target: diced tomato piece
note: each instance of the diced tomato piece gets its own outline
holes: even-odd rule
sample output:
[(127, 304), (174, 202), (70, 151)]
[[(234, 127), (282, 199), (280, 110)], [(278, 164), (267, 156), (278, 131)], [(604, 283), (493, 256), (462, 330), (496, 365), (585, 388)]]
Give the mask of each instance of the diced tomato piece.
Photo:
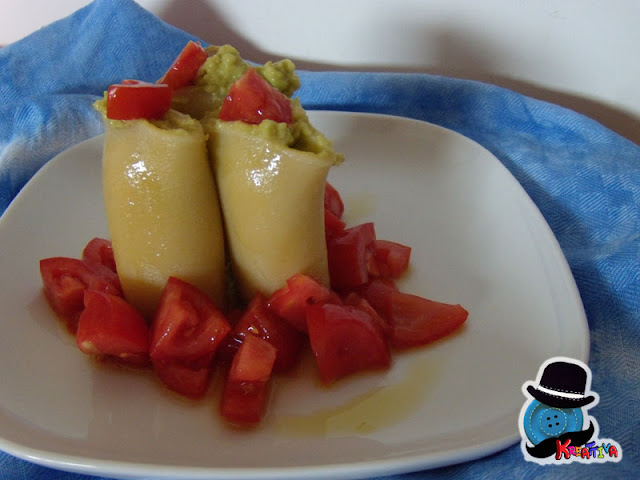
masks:
[(210, 365), (217, 348), (224, 339), (231, 328), (226, 319), (212, 300), (198, 288), (175, 277), (170, 277), (163, 291), (157, 311), (152, 323), (150, 354), (153, 363), (162, 362), (177, 363), (193, 369), (199, 369)]
[(354, 292), (349, 292), (344, 299), (344, 304), (352, 306), (370, 315), (375, 324), (376, 324), (387, 339), (390, 336), (392, 331), (389, 322), (382, 316), (378, 312), (368, 301), (356, 293)]
[(390, 273), (386, 267), (386, 265), (381, 263), (379, 264), (376, 258), (372, 247), (368, 252), (366, 256), (366, 264), (367, 272), (369, 279), (374, 278), (391, 278)]
[(276, 358), (276, 348), (267, 341), (256, 335), (247, 335), (243, 340), (243, 342), (236, 355), (229, 371), (228, 380), (239, 382), (266, 382), (270, 379)]
[[(297, 365), (304, 342), (304, 336), (288, 322), (278, 316), (266, 307), (266, 298), (261, 294), (257, 294), (250, 303), (247, 309), (233, 330), (233, 333), (225, 345), (226, 349), (237, 350), (247, 336), (256, 335), (271, 343), (277, 349), (277, 355), (273, 368), (274, 372), (287, 372)], [(229, 358), (228, 352), (225, 357)]]
[(161, 382), (172, 391), (189, 398), (196, 399), (202, 397), (207, 391), (209, 384), (212, 370), (211, 366), (199, 368), (193, 368), (174, 362), (155, 361), (153, 365), (156, 375)]
[(227, 381), (224, 386), (221, 399), (220, 412), (225, 419), (235, 424), (255, 424), (261, 421), (266, 407), (268, 392), (268, 384), (260, 382), (235, 382)]
[(460, 327), (468, 319), (468, 311), (458, 304), (450, 304), (438, 302), (398, 291), (390, 293), (390, 315), (389, 319), (392, 328), (391, 345), (398, 348), (407, 348), (425, 345), (448, 335)]
[(226, 319), (213, 302), (198, 288), (175, 277), (170, 277), (164, 289), (151, 329), (150, 356), (158, 378), (170, 389), (182, 395), (193, 398), (199, 397), (206, 392), (211, 374), (213, 357), (231, 329)]
[(257, 336), (249, 334), (245, 337), (234, 358), (223, 390), (220, 408), (222, 416), (231, 422), (242, 424), (253, 424), (258, 422), (263, 418), (268, 396), (268, 389), (273, 367), (276, 360), (276, 348), (267, 341)]
[(331, 238), (338, 236), (343, 235), (346, 227), (346, 223), (339, 218), (327, 208), (325, 206), (324, 212), (325, 234), (327, 241)]
[(365, 371), (385, 369), (390, 366), (391, 358), (388, 345), (383, 333), (377, 324), (367, 312), (349, 305), (322, 304), (307, 306), (307, 318), (310, 343), (313, 351), (320, 376), (324, 384), (330, 384), (346, 376)]
[(84, 307), (84, 292), (88, 289), (100, 291), (118, 296), (123, 296), (118, 276), (112, 271), (102, 265), (89, 263), (79, 259), (64, 257), (53, 257), (40, 261), (40, 269), (45, 295), (56, 314), (66, 321), (68, 329), (75, 334), (78, 319)]
[(258, 124), (267, 119), (288, 124), (292, 122), (292, 111), (290, 101), (285, 95), (270, 84), (259, 74), (255, 68), (251, 68), (232, 85), (228, 94), (222, 104), (219, 114), (220, 121), (240, 121), (251, 124)]
[(216, 360), (225, 363), (230, 364), (238, 349), (241, 343), (241, 339), (236, 338), (236, 331), (238, 324), (244, 315), (244, 310), (237, 308), (233, 308), (226, 312), (226, 317), (232, 329), (227, 334), (224, 340), (220, 344), (215, 355)]
[(156, 82), (160, 84), (166, 84), (173, 90), (186, 86), (192, 83), (202, 65), (208, 57), (206, 52), (199, 42), (189, 41), (162, 78)]
[(306, 306), (310, 304), (319, 303), (342, 303), (337, 294), (329, 289), (325, 286), (309, 276), (302, 274), (296, 274), (287, 280), (286, 285), (272, 294), (267, 300), (267, 308), (288, 322), (299, 331), (305, 333), (307, 332), (306, 317)]
[(397, 348), (406, 348), (424, 345), (450, 334), (458, 328), (467, 320), (468, 314), (467, 310), (459, 304), (449, 304), (435, 301), (399, 291), (392, 282), (376, 279), (354, 290), (366, 299), (380, 315), (388, 321), (391, 327), (390, 345)]
[(114, 272), (117, 272), (114, 256), (111, 240), (95, 237), (85, 247), (82, 253), (82, 260), (88, 262), (102, 265), (108, 268)]
[(227, 335), (218, 348), (216, 352), (215, 359), (216, 362), (221, 362), (227, 364), (231, 363), (238, 349), (242, 342), (236, 338), (234, 330), (231, 330)]
[(84, 301), (85, 307), (79, 318), (76, 339), (77, 345), (84, 353), (113, 359), (120, 363), (131, 366), (144, 366), (148, 364), (149, 334), (148, 326), (143, 316), (131, 305), (124, 298), (93, 290), (86, 290), (84, 294)]
[(406, 246), (398, 243), (386, 240), (381, 240), (375, 239), (373, 245), (373, 260), (372, 264), (376, 264), (374, 268), (369, 267), (369, 273), (375, 276), (397, 278), (403, 274), (408, 268), (410, 260), (411, 251), (411, 247)]
[(340, 195), (336, 188), (332, 186), (329, 182), (325, 182), (324, 201), (324, 206), (339, 219), (341, 219), (344, 212), (344, 204)]
[(341, 236), (327, 238), (327, 250), (329, 270), (332, 288), (339, 290), (351, 289), (364, 284), (369, 281), (369, 260), (373, 253), (373, 245), (376, 237), (373, 223), (369, 222), (346, 229)]
[(365, 284), (355, 288), (354, 291), (359, 295), (368, 301), (369, 304), (381, 315), (388, 320), (391, 312), (390, 305), (391, 293), (394, 291), (399, 291), (393, 280), (375, 278)]
[(112, 85), (108, 88), (107, 99), (107, 118), (117, 120), (148, 119), (158, 119), (164, 116), (171, 106), (172, 96), (172, 90), (167, 84), (157, 84), (132, 80), (128, 80), (116, 85)]

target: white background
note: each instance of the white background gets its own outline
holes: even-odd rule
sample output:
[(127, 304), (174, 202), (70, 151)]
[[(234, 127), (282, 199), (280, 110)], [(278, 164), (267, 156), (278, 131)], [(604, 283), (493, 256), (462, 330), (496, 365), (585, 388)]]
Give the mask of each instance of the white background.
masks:
[[(640, 42), (640, 2), (636, 0), (271, 0), (138, 0), (139, 4), (171, 23), (196, 35), (210, 43), (230, 43), (239, 48), (243, 56), (258, 61), (279, 57), (289, 57), (295, 60), (299, 68), (416, 71), (475, 79), (501, 85), (531, 96), (562, 105), (587, 115), (640, 144), (640, 63), (636, 52)], [(1, 0), (0, 45), (9, 44), (89, 3), (85, 0), (31, 0), (19, 2)]]

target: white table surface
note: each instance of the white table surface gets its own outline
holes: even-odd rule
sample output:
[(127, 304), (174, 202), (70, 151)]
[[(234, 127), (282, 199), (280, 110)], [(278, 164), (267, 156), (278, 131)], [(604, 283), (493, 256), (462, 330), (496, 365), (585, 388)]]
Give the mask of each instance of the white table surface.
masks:
[[(636, 51), (640, 41), (640, 1), (633, 0), (319, 0), (138, 0), (139, 4), (170, 23), (188, 31), (211, 43), (232, 43), (245, 57), (258, 61), (282, 57), (292, 58), (300, 68), (417, 71), (486, 81), (573, 109), (595, 119), (640, 145), (640, 64)], [(0, 0), (3, 7), (0, 19), (0, 45), (6, 45), (88, 4), (89, 0), (28, 0), (20, 2)]]

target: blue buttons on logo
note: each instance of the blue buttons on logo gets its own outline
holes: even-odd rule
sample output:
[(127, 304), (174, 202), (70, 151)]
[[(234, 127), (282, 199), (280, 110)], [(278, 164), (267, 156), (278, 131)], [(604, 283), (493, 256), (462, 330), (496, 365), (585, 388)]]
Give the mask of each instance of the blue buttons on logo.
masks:
[(570, 432), (581, 431), (583, 424), (583, 414), (581, 408), (561, 408), (551, 407), (537, 400), (533, 400), (528, 407), (524, 416), (524, 430), (526, 435), (531, 442), (536, 445), (548, 438), (556, 438), (566, 432)]

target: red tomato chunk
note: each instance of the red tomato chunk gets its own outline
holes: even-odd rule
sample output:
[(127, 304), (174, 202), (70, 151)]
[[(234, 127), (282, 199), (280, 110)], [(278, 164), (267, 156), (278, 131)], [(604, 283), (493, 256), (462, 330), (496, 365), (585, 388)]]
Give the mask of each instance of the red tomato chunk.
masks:
[(348, 375), (364, 371), (385, 369), (389, 367), (391, 363), (390, 352), (383, 332), (377, 322), (364, 310), (348, 305), (322, 304), (324, 305), (312, 305), (307, 308), (307, 320), (309, 331), (309, 338), (321, 379), (325, 384), (329, 384)]
[(187, 369), (188, 374), (195, 375), (199, 378), (206, 376), (199, 370), (211, 368), (214, 355), (231, 328), (224, 316), (213, 302), (199, 289), (175, 277), (170, 277), (164, 289), (151, 329), (150, 357), (159, 377), (168, 387), (188, 396), (190, 392), (180, 391), (180, 382), (169, 382), (175, 378), (175, 373)]
[(290, 101), (285, 95), (270, 84), (259, 74), (255, 68), (251, 68), (231, 86), (229, 93), (223, 102), (219, 114), (220, 121), (240, 121), (250, 124), (258, 124), (267, 119), (277, 122), (292, 123), (292, 111)]
[(369, 260), (368, 268), (370, 275), (387, 278), (398, 278), (408, 269), (410, 261), (411, 249), (410, 247), (391, 241), (375, 239), (373, 243), (373, 256)]
[(206, 393), (209, 386), (212, 370), (210, 366), (199, 368), (193, 368), (173, 362), (155, 361), (153, 367), (158, 379), (169, 389), (185, 397), (196, 399), (200, 398)]
[(184, 48), (164, 75), (157, 83), (167, 85), (173, 90), (184, 87), (192, 83), (202, 65), (207, 59), (208, 55), (199, 42), (190, 41)]
[(376, 311), (368, 301), (354, 292), (349, 292), (344, 299), (344, 304), (352, 306), (360, 310), (365, 312), (371, 316), (371, 318), (383, 334), (385, 338), (388, 338), (392, 332), (391, 326), (387, 320)]
[(272, 294), (267, 301), (268, 309), (288, 322), (299, 331), (305, 333), (307, 332), (306, 311), (306, 306), (310, 304), (319, 303), (341, 303), (339, 296), (325, 286), (309, 276), (302, 274), (296, 274), (287, 280), (286, 285)]
[(257, 294), (250, 303), (243, 315), (235, 326), (225, 348), (234, 351), (232, 354), (226, 353), (227, 357), (232, 356), (247, 336), (253, 335), (258, 336), (267, 341), (277, 349), (276, 359), (273, 368), (274, 372), (286, 372), (294, 368), (298, 363), (302, 348), (305, 342), (305, 337), (289, 323), (268, 309), (263, 295)]
[(344, 212), (344, 204), (342, 199), (339, 193), (336, 188), (332, 186), (329, 182), (325, 182), (324, 201), (324, 207), (328, 210), (339, 219), (341, 219)]
[(117, 272), (112, 245), (111, 241), (106, 239), (96, 237), (89, 242), (85, 247), (82, 253), (82, 259), (86, 262), (103, 265), (112, 271)]
[(172, 98), (172, 90), (167, 84), (155, 84), (133, 80), (123, 81), (123, 84), (112, 85), (108, 88), (107, 99), (107, 118), (115, 120), (150, 119), (159, 119), (170, 109)]
[(390, 297), (390, 322), (392, 326), (391, 344), (396, 347), (401, 348), (413, 347), (425, 345), (444, 337), (456, 330), (467, 320), (468, 312), (460, 305), (441, 303), (417, 296), (397, 291), (393, 291)]
[(425, 345), (448, 335), (459, 328), (467, 320), (468, 312), (460, 305), (449, 304), (434, 301), (414, 295), (398, 291), (395, 287), (381, 280), (374, 280), (356, 290), (363, 297), (389, 322), (391, 328), (390, 343), (395, 348), (407, 348)]
[(324, 212), (325, 236), (328, 243), (332, 237), (333, 238), (342, 235), (346, 227), (346, 223), (336, 216), (332, 211), (325, 207)]
[(221, 342), (230, 330), (227, 320), (214, 303), (200, 290), (194, 286), (175, 277), (170, 277), (165, 287), (155, 316), (153, 321), (150, 353), (152, 360), (176, 362), (194, 368), (199, 368), (210, 365), (216, 350)]
[(388, 318), (390, 313), (389, 304), (390, 295), (392, 291), (399, 291), (396, 285), (392, 280), (372, 279), (371, 281), (352, 290), (368, 301), (375, 310), (381, 314), (384, 318)]
[(328, 238), (327, 243), (327, 250), (331, 287), (338, 290), (350, 289), (366, 283), (369, 279), (369, 270), (368, 266), (369, 260), (373, 253), (372, 249), (376, 237), (374, 223), (369, 222), (345, 229), (341, 235)]
[(268, 390), (274, 364), (276, 360), (277, 350), (272, 344), (260, 337), (250, 334), (245, 337), (232, 362), (223, 390), (220, 406), (221, 415), (232, 423), (245, 424), (253, 424), (258, 422), (262, 419), (268, 399)]
[(87, 354), (110, 358), (122, 364), (132, 366), (143, 366), (148, 365), (149, 332), (147, 323), (141, 314), (121, 297), (94, 290), (87, 290), (84, 295), (85, 308), (80, 316), (76, 336), (77, 344), (81, 351)]
[(56, 314), (67, 322), (67, 326), (72, 333), (76, 332), (78, 319), (84, 308), (84, 292), (88, 289), (100, 291), (114, 295), (122, 296), (119, 279), (115, 273), (102, 265), (90, 263), (79, 259), (63, 257), (54, 257), (40, 260), (40, 270), (43, 283), (45, 296)]

